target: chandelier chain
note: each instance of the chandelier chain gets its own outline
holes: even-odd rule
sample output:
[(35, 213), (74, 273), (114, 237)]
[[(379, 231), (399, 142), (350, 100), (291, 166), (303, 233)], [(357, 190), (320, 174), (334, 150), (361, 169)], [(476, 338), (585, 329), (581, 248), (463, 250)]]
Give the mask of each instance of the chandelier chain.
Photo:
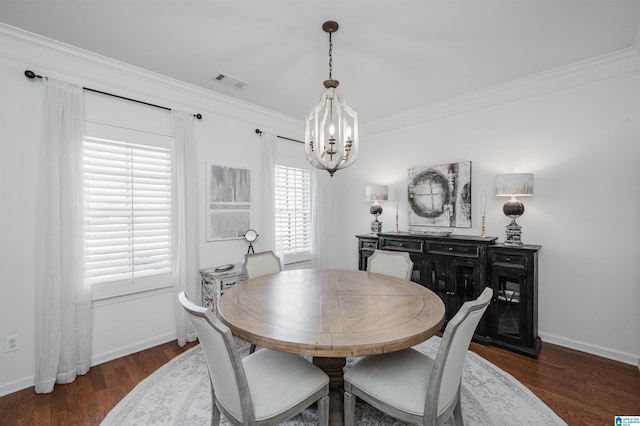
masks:
[(332, 34), (330, 31), (329, 36), (329, 80), (333, 79), (332, 78), (332, 51), (333, 47), (332, 40)]
[(332, 33), (338, 30), (338, 23), (334, 21), (328, 21), (323, 24), (322, 29), (329, 34), (329, 79), (322, 82), (325, 90), (321, 95), (318, 103), (305, 118), (305, 155), (310, 164), (319, 169), (327, 171), (332, 177), (337, 170), (348, 167), (355, 162), (358, 155), (359, 140), (358, 135), (358, 115), (344, 101), (336, 90), (340, 82), (333, 79), (333, 46)]

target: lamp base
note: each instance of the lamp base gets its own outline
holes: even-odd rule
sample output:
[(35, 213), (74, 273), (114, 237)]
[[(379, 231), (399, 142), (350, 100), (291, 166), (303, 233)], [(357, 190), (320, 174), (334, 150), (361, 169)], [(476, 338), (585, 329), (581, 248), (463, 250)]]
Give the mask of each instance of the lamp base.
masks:
[(378, 233), (382, 231), (382, 222), (378, 221), (376, 217), (376, 220), (375, 220), (370, 223), (371, 225), (370, 229), (372, 234)]
[(506, 246), (522, 246), (523, 244), (521, 240), (521, 227), (516, 223), (515, 219), (512, 219), (511, 223), (506, 226), (506, 238), (504, 244)]

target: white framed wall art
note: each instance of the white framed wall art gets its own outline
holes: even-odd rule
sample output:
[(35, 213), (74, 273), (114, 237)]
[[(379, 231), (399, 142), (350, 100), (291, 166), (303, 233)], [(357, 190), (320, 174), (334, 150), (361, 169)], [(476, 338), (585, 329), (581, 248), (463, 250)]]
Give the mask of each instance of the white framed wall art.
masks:
[(251, 228), (251, 170), (207, 164), (206, 195), (206, 241), (212, 241), (242, 238), (245, 232)]

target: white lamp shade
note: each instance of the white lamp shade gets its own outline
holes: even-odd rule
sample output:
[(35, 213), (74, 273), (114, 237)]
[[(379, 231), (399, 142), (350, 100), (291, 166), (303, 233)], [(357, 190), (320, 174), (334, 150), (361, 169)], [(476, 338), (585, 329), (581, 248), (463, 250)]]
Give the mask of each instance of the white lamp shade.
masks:
[(533, 196), (533, 174), (523, 173), (517, 173), (515, 174), (504, 174), (496, 176), (496, 196), (509, 196), (513, 197), (520, 196)]
[(366, 201), (384, 201), (388, 200), (388, 186), (380, 185), (376, 185), (374, 186), (367, 186), (365, 191), (366, 195)]

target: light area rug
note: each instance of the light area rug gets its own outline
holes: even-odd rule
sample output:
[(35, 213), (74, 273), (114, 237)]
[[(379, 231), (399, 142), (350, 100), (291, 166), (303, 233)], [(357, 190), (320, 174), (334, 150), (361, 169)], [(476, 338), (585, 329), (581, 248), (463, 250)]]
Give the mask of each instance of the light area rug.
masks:
[[(206, 360), (199, 344), (173, 359), (137, 385), (107, 416), (101, 426), (140, 425), (209, 425), (211, 417), (211, 395)], [(461, 392), (462, 415), (466, 425), (564, 425), (567, 424), (536, 396), (509, 374), (472, 352), (468, 352), (465, 360)], [(405, 423), (388, 416), (359, 400), (356, 405), (356, 425), (379, 426), (404, 425)], [(283, 424), (291, 426), (317, 425), (317, 413), (314, 408), (310, 408)], [(436, 336), (414, 347), (414, 348), (434, 358), (440, 343), (440, 338)], [(239, 346), (242, 356), (249, 351), (243, 341)], [(348, 358), (346, 369), (359, 358)], [(221, 415), (221, 425), (230, 425)], [(452, 417), (444, 424), (453, 425)]]

